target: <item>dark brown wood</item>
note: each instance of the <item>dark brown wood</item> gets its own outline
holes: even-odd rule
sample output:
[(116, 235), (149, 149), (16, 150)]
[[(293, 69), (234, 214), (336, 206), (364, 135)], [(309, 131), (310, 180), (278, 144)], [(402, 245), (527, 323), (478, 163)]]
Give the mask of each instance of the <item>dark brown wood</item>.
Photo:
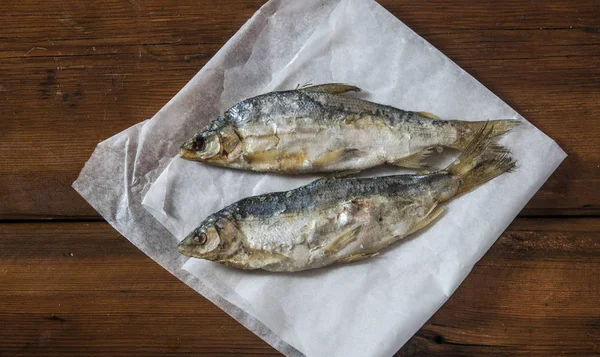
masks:
[[(248, 356), (275, 356), (279, 354), (215, 306), (176, 279), (135, 248), (105, 223), (20, 223), (0, 224), (0, 347), (0, 356), (25, 355), (45, 356), (88, 355), (92, 356), (147, 355), (187, 356), (191, 354), (205, 356), (241, 355)], [(600, 345), (600, 308), (598, 304), (600, 289), (600, 220), (595, 218), (530, 219), (520, 218), (513, 223), (451, 298), (400, 352), (398, 356), (500, 356), (556, 355), (566, 352), (573, 355), (588, 356), (597, 352)]]
[[(154, 114), (179, 90), (261, 5), (263, 1), (234, 1), (225, 5), (212, 1), (180, 1), (173, 4), (158, 0), (81, 2), (25, 0), (0, 2), (0, 133), (0, 219), (55, 217), (90, 217), (97, 213), (69, 187), (98, 142)], [(525, 2), (517, 0), (499, 2), (445, 1), (440, 0), (424, 2), (385, 0), (380, 3), (473, 75), (560, 144), (571, 155), (524, 210), (525, 215), (567, 214), (594, 215), (600, 212), (599, 150), (597, 114), (600, 110), (600, 19), (597, 1), (569, 1)]]
[[(104, 1), (0, 1), (0, 356), (157, 356), (280, 356), (275, 350), (146, 257), (110, 227), (70, 187), (97, 143), (153, 115), (199, 70), (264, 2), (259, 0), (213, 1), (108, 0)], [(523, 211), (520, 218), (507, 230), (441, 310), (404, 346), (397, 356), (511, 356), (598, 355), (600, 351), (600, 217), (600, 120), (600, 7), (597, 0), (501, 1), (383, 0), (379, 2), (560, 144), (569, 156)]]
[(452, 297), (412, 339), (403, 347), (398, 356), (551, 356), (563, 354), (589, 356), (600, 352), (600, 281), (596, 278), (600, 272), (600, 219), (584, 219), (521, 218), (516, 220), (478, 264)]
[(58, 223), (20, 223), (0, 224), (0, 356), (127, 356), (188, 355), (217, 356), (231, 355), (258, 356), (280, 356), (277, 352), (218, 308), (181, 282), (142, 253), (104, 222), (84, 223)]
[(104, 1), (100, 2), (36, 1), (5, 1), (0, 3), (0, 133), (0, 219), (98, 215), (70, 186), (97, 143), (153, 115), (185, 84), (261, 5), (263, 1), (245, 1), (236, 6), (226, 6), (206, 1), (189, 1), (178, 5), (162, 1)]

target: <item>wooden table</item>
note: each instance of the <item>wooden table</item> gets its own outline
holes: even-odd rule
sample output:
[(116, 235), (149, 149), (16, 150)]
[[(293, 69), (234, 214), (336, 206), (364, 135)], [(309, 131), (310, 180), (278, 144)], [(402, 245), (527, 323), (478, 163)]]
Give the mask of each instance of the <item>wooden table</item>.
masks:
[[(0, 2), (0, 356), (114, 356), (127, 355), (276, 356), (280, 354), (213, 305), (158, 266), (112, 229), (70, 186), (98, 142), (156, 113), (215, 53), (264, 2), (256, 0), (222, 2), (202, 0), (159, 1), (155, 0), (57, 1), (9, 0)], [(476, 267), (455, 294), (397, 354), (403, 356), (548, 356), (562, 354), (589, 356), (600, 352), (600, 74), (600, 4), (598, 0), (504, 1), (500, 2), (384, 0), (384, 6), (560, 144), (570, 155)]]

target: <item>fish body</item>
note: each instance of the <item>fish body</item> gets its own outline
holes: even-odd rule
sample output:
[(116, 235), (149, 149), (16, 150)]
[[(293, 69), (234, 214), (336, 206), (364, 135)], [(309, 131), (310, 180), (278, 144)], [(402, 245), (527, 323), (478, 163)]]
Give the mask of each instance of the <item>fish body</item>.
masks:
[(491, 144), (492, 129), (479, 133), (475, 140), (465, 151), (462, 156), (446, 169), (423, 175), (403, 175), (369, 178), (343, 177), (330, 177), (321, 179), (291, 191), (272, 193), (246, 198), (223, 209), (210, 216), (179, 244), (179, 250), (184, 255), (211, 260), (227, 265), (244, 269), (261, 269), (279, 272), (290, 272), (318, 268), (334, 264), (355, 262), (375, 255), (396, 241), (428, 225), (445, 210), (442, 203), (475, 187), (513, 168), (514, 164), (504, 149)]
[[(327, 84), (302, 89), (269, 93), (250, 98), (236, 104), (215, 120), (205, 129), (186, 142), (180, 150), (181, 157), (227, 167), (265, 172), (275, 172), (292, 174), (318, 172), (334, 172), (364, 169), (384, 164), (391, 164), (412, 168), (424, 167), (424, 158), (434, 151), (446, 147), (463, 150), (485, 123), (460, 121), (441, 120), (428, 113), (407, 111), (340, 94), (347, 91), (361, 91), (356, 87), (339, 84)], [(500, 135), (512, 127), (516, 121), (494, 121), (495, 135)]]

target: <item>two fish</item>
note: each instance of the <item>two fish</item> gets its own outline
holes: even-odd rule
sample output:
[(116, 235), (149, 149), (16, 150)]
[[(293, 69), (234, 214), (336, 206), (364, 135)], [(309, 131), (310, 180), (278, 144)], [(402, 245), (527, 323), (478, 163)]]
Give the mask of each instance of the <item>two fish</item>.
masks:
[[(442, 120), (429, 113), (407, 111), (343, 95), (360, 88), (343, 84), (326, 84), (287, 91), (274, 92), (247, 99), (235, 105), (180, 147), (180, 157), (220, 166), (264, 172), (294, 174), (316, 172), (343, 173), (320, 179), (297, 189), (245, 198), (211, 215), (179, 244), (178, 249), (184, 255), (211, 260), (238, 268), (287, 272), (318, 268), (333, 264), (355, 262), (378, 254), (382, 249), (433, 222), (446, 209), (441, 204), (482, 184), (516, 167), (506, 149), (493, 143), (495, 138), (507, 132), (518, 123), (513, 120), (503, 120), (475, 122)], [(423, 169), (427, 155), (444, 148), (451, 148), (463, 151), (458, 159), (444, 169), (429, 173), (368, 178), (350, 177), (346, 174), (384, 164)]]

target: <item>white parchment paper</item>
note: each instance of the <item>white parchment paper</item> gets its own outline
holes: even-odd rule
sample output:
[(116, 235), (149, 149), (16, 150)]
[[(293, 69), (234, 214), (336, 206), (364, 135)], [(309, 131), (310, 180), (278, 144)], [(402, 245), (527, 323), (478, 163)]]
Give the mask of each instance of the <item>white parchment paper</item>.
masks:
[[(446, 300), (523, 207), (566, 156), (557, 144), (526, 121), (497, 97), (375, 2), (370, 0), (295, 1), (272, 0), (262, 7), (183, 89), (152, 118), (128, 129), (99, 144), (73, 186), (104, 218), (136, 246), (180, 279), (216, 304), (274, 347), (288, 356), (392, 356)], [(409, 110), (425, 110), (449, 119), (478, 120), (516, 118), (524, 122), (501, 142), (510, 147), (519, 166), (516, 172), (502, 176), (448, 204), (448, 212), (430, 228), (392, 247), (376, 258), (357, 264), (293, 274), (280, 274), (238, 271), (209, 262), (181, 257), (176, 250), (176, 243), (209, 214), (245, 196), (293, 188), (312, 180), (315, 176), (291, 177), (229, 170), (176, 159), (177, 150), (183, 141), (199, 130), (218, 114), (242, 99), (273, 90), (293, 88), (308, 81), (315, 83), (344, 82), (364, 88), (363, 98)], [(370, 174), (390, 173), (390, 169), (378, 169)]]

